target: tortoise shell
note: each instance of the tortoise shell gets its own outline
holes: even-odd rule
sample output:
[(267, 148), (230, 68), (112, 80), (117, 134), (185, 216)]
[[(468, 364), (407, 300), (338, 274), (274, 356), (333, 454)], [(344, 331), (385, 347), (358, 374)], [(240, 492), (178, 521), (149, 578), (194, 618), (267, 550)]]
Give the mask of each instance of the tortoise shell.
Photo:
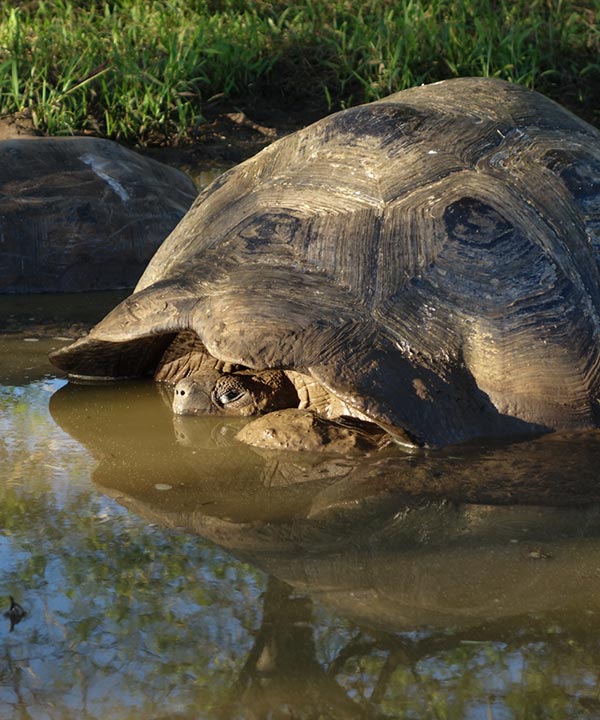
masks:
[(181, 330), (193, 330), (214, 358), (246, 367), (292, 369), (310, 375), (349, 406), (393, 433), (403, 431), (420, 444), (441, 445), (480, 436), (596, 426), (598, 420), (600, 273), (600, 132), (541, 95), (497, 79), (461, 78), (409, 89), (376, 102), (339, 112), (278, 141), (224, 175), (207, 188), (156, 253), (133, 293), (83, 339), (53, 355), (52, 361), (72, 375), (127, 377), (153, 373), (171, 339)]
[(187, 212), (197, 194), (194, 184), (183, 172), (104, 139), (88, 137), (19, 137), (0, 141), (0, 293), (74, 292), (134, 287), (157, 248)]

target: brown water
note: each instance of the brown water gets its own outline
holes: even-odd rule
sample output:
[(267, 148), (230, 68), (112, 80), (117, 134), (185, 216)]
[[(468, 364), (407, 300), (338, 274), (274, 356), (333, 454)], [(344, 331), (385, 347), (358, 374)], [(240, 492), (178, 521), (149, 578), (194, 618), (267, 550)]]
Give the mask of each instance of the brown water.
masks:
[(133, 718), (412, 718), (417, 719), (596, 718), (600, 716), (600, 498), (597, 488), (600, 448), (598, 436), (549, 437), (509, 447), (456, 448), (443, 453), (388, 453), (361, 460), (271, 455), (235, 445), (235, 421), (174, 419), (160, 391), (150, 382), (95, 387), (65, 384), (45, 361), (46, 352), (63, 340), (17, 333), (0, 338), (0, 596), (7, 610), (10, 593), (28, 612), (11, 633), (9, 620), (2, 618), (3, 658), (0, 667), (0, 719)]

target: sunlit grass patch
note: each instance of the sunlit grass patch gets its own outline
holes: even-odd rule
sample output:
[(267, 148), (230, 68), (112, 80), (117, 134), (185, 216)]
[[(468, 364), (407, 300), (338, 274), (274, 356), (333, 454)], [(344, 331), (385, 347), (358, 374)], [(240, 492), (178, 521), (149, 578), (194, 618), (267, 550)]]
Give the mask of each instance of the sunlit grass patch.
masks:
[(91, 133), (138, 142), (173, 141), (191, 134), (202, 118), (208, 102), (218, 97), (245, 107), (257, 102), (272, 102), (298, 110), (304, 103), (324, 111), (374, 99), (409, 86), (453, 76), (478, 75), (502, 77), (546, 92), (595, 118), (599, 112), (597, 98), (600, 94), (600, 9), (594, 0), (536, 0), (532, 2), (501, 0), (335, 0), (329, 3), (306, 0), (291, 4), (235, 0), (167, 0), (151, 2), (139, 0), (40, 0), (36, 2), (5, 2), (0, 9), (0, 114), (28, 110), (36, 126), (50, 134)]

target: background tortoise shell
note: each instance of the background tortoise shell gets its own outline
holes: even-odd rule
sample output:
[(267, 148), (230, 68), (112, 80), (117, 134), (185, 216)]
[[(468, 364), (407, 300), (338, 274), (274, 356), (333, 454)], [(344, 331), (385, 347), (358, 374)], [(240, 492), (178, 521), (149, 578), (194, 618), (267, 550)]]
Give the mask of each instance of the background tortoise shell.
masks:
[(400, 427), (421, 443), (440, 445), (473, 437), (547, 429), (596, 426), (599, 371), (600, 132), (541, 95), (499, 80), (462, 78), (406, 90), (380, 101), (337, 113), (279, 141), (221, 177), (206, 190), (155, 255), (134, 292), (82, 340), (54, 354), (53, 361), (70, 373), (119, 377), (152, 373), (178, 330), (193, 329), (214, 358), (252, 368), (287, 368), (310, 374), (349, 405), (392, 432)]
[(133, 287), (158, 247), (189, 209), (197, 194), (194, 184), (184, 173), (108, 140), (89, 137), (18, 137), (0, 141), (0, 293), (75, 292)]

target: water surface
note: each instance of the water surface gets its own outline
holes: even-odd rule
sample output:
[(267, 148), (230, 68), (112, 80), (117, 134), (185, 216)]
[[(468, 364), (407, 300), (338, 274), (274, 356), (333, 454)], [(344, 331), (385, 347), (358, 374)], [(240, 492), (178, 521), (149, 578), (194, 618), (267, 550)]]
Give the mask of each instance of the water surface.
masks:
[(545, 438), (508, 447), (488, 445), (436, 453), (383, 453), (363, 460), (262, 453), (235, 444), (236, 421), (173, 418), (163, 393), (150, 382), (97, 386), (67, 384), (44, 360), (49, 349), (63, 342), (60, 334), (15, 332), (0, 338), (0, 594), (6, 610), (12, 594), (28, 614), (13, 630), (3, 617), (3, 661), (0, 665), (0, 718), (226, 718), (493, 718), (597, 718), (600, 713), (600, 499), (597, 489), (600, 443), (596, 435)]

